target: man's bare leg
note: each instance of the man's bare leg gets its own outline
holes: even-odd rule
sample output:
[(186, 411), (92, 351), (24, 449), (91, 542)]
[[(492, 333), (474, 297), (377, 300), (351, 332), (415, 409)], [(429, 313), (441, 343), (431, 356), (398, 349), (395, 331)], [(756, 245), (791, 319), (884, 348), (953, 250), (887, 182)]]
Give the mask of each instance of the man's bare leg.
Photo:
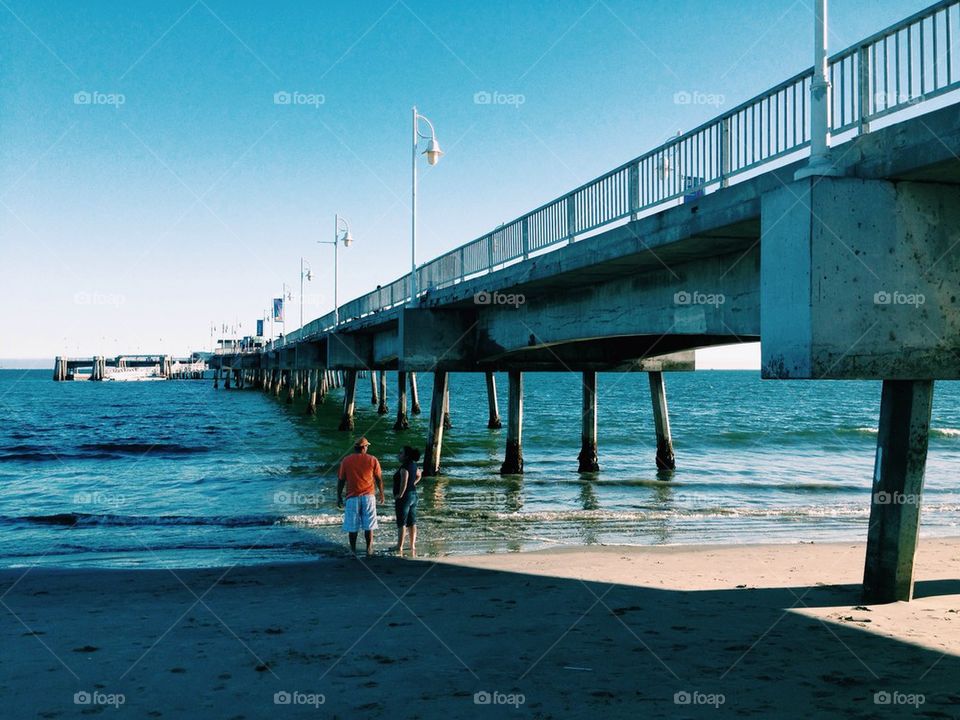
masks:
[(366, 552), (367, 556), (371, 556), (373, 553), (373, 531), (364, 531), (364, 535), (366, 544)]
[(351, 532), (348, 534), (350, 547), (352, 552), (356, 555), (356, 549), (358, 534), (357, 532)]

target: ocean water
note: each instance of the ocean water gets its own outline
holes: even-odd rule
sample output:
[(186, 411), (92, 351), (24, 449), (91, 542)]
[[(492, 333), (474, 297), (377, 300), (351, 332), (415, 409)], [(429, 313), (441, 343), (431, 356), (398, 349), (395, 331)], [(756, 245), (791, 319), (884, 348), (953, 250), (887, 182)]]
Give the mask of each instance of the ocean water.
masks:
[[(530, 373), (525, 376), (524, 476), (499, 476), (506, 430), (489, 431), (482, 374), (451, 375), (451, 429), (445, 433), (442, 477), (425, 480), (420, 491), (420, 553), (432, 555), (512, 551), (575, 544), (731, 543), (865, 540), (880, 393), (879, 382), (763, 382), (756, 371), (703, 371), (666, 375), (678, 468), (668, 480), (657, 476), (649, 391), (646, 374), (599, 374), (599, 474), (578, 476), (580, 378), (568, 373)], [(128, 383), (52, 382), (49, 371), (0, 370), (0, 566), (190, 567), (298, 560), (340, 551), (345, 543), (335, 502), (337, 460), (351, 448), (354, 435), (337, 431), (343, 390), (333, 390), (315, 418), (306, 416), (302, 399), (291, 405), (254, 390), (214, 390), (210, 381)], [(940, 382), (936, 389), (923, 512), (922, 536), (960, 535), (960, 383)], [(389, 415), (379, 417), (370, 401), (369, 380), (359, 380), (355, 435), (367, 434), (389, 477), (396, 465), (394, 456), (403, 443), (423, 446), (430, 402), (431, 375), (419, 376), (422, 416), (411, 415), (410, 431), (393, 432), (396, 373), (389, 373)], [(380, 548), (383, 552), (395, 533), (390, 504), (382, 506)], [(497, 375), (501, 414), (506, 412), (506, 377)]]

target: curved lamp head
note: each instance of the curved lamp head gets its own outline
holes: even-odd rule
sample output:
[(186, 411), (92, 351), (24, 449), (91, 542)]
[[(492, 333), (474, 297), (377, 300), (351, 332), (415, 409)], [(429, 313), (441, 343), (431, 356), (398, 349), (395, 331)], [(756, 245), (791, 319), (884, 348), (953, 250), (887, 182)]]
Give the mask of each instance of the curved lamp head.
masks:
[(347, 229), (342, 237), (342, 241), (345, 247), (349, 247), (353, 242), (353, 237), (349, 229)]
[(443, 154), (444, 154), (439, 145), (435, 137), (432, 136), (427, 147), (423, 154), (426, 155), (428, 164), (432, 166), (436, 165)]

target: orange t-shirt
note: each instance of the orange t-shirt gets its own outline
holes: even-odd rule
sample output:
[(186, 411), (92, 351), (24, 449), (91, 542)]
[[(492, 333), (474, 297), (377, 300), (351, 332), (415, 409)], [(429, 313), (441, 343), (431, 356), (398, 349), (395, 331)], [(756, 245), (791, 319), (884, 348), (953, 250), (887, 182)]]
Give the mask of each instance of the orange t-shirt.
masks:
[(338, 477), (345, 480), (346, 494), (347, 498), (358, 496), (374, 494), (375, 490), (374, 480), (381, 478), (381, 467), (377, 458), (367, 453), (359, 453), (355, 452), (345, 457), (341, 462)]

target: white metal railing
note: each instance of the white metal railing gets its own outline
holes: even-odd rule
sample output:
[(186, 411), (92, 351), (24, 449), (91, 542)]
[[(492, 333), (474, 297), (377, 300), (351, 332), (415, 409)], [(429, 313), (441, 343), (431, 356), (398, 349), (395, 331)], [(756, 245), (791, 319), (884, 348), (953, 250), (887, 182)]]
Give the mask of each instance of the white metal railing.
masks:
[[(417, 268), (420, 293), (454, 284), (529, 257), (534, 252), (574, 240), (579, 236), (692, 195), (715, 191), (743, 174), (791, 154), (808, 150), (810, 118), (809, 102), (812, 67), (690, 131), (479, 238), (446, 253)], [(960, 0), (943, 0), (830, 57), (828, 66), (832, 108), (830, 128), (834, 134), (867, 132), (871, 121), (925, 102), (960, 87), (960, 73), (950, 40), (960, 29)], [(341, 324), (409, 301), (409, 274), (390, 284), (346, 303), (339, 310)], [(335, 326), (332, 312), (269, 346), (276, 347), (330, 330)]]

